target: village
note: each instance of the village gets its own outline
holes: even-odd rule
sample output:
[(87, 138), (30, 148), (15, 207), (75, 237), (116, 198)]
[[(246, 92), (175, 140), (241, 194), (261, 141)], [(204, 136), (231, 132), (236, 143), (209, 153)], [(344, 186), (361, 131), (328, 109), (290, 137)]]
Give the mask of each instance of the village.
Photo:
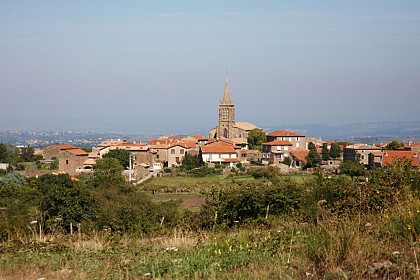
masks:
[[(229, 169), (241, 166), (245, 167), (253, 165), (277, 167), (281, 173), (293, 173), (312, 170), (315, 165), (307, 160), (311, 149), (319, 155), (320, 161), (316, 163), (326, 172), (338, 173), (340, 163), (344, 161), (353, 161), (361, 163), (367, 168), (380, 168), (396, 162), (401, 159), (408, 159), (413, 167), (420, 168), (419, 158), (420, 148), (420, 143), (407, 143), (391, 150), (386, 148), (389, 143), (380, 143), (373, 145), (369, 145), (362, 143), (342, 143), (310, 137), (298, 132), (286, 129), (266, 132), (252, 123), (235, 121), (235, 106), (230, 92), (228, 79), (226, 77), (224, 92), (219, 105), (219, 118), (217, 126), (211, 129), (208, 136), (199, 135), (181, 136), (161, 136), (144, 143), (129, 142), (123, 139), (110, 139), (102, 142), (88, 152), (71, 144), (60, 144), (48, 146), (41, 150), (36, 150), (35, 153), (41, 155), (44, 163), (51, 163), (58, 160), (58, 171), (73, 176), (95, 172), (95, 162), (112, 150), (125, 150), (130, 152), (130, 166), (124, 173), (127, 179), (134, 182), (138, 182), (150, 177), (151, 173), (155, 175), (166, 168), (176, 167), (182, 164), (183, 160), (187, 154), (199, 157), (202, 162), (210, 167), (221, 165)], [(258, 135), (260, 139), (250, 139), (260, 143), (249, 143), (250, 135)]]

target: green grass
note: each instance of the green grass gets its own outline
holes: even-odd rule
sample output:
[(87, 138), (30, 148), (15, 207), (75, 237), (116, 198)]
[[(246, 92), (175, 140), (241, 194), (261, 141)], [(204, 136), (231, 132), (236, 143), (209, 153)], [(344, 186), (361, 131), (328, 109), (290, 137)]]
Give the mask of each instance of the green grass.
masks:
[[(390, 234), (395, 226), (390, 221), (392, 217), (377, 214), (362, 217), (361, 222), (344, 219), (339, 221), (334, 218), (320, 222), (317, 226), (279, 218), (271, 221), (267, 227), (245, 225), (230, 230), (193, 232), (176, 229), (171, 233), (154, 237), (138, 237), (127, 235), (114, 235), (108, 232), (77, 236), (46, 236), (42, 243), (33, 238), (23, 239), (25, 245), (17, 241), (0, 243), (0, 279), (35, 279), (43, 277), (47, 279), (235, 279), (302, 279), (310, 275), (314, 279), (367, 279), (365, 274), (375, 262), (389, 261), (393, 265), (392, 270), (388, 271), (390, 278), (415, 279), (418, 266), (415, 252), (419, 253), (418, 236)], [(397, 208), (394, 215), (396, 217), (404, 213), (410, 217), (417, 213), (419, 202), (414, 202)]]

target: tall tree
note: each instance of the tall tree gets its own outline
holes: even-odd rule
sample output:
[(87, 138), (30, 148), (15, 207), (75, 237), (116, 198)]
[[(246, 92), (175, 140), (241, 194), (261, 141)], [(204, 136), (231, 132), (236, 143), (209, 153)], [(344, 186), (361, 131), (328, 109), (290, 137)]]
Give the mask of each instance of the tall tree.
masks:
[(34, 152), (34, 148), (30, 146), (26, 146), (26, 147), (21, 148), (21, 152), (20, 156), (23, 162), (31, 162), (35, 160)]
[(252, 130), (248, 133), (247, 141), (250, 149), (253, 150), (262, 150), (262, 143), (266, 142), (266, 133), (264, 132), (260, 129), (257, 128)]
[(310, 142), (308, 145), (309, 153), (306, 157), (307, 162), (310, 167), (314, 167), (318, 166), (321, 162), (321, 157), (316, 150), (316, 147), (314, 143)]
[(335, 159), (339, 158), (341, 154), (341, 150), (339, 144), (338, 144), (334, 142), (335, 143), (332, 143), (330, 150), (330, 157), (334, 159)]
[(330, 159), (330, 155), (329, 151), (327, 147), (327, 143), (323, 143), (322, 150), (321, 155), (322, 153), (322, 160), (326, 161)]
[(2, 163), (6, 162), (7, 156), (8, 158), (7, 146), (6, 144), (0, 143), (0, 162)]

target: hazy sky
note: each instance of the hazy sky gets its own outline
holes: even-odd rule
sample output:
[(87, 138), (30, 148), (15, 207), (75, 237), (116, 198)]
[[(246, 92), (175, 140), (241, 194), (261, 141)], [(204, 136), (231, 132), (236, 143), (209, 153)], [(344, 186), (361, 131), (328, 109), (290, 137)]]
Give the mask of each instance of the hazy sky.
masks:
[[(235, 102), (237, 121), (250, 121), (260, 126), (311, 123), (347, 123), (351, 122), (420, 120), (420, 1), (388, 1), (384, 0), (356, 1), (181, 1), (57, 1), (20, 1), (0, 0), (0, 120), (0, 131), (5, 126), (5, 118), (38, 119), (46, 126), (63, 118), (72, 119), (114, 118), (118, 127), (118, 118), (138, 119), (137, 129), (141, 129), (141, 124), (158, 125), (163, 131), (167, 124), (182, 133), (189, 129), (201, 127), (206, 131), (216, 124), (219, 102), (223, 94), (225, 71), (228, 71), (231, 94)], [(97, 128), (106, 131), (106, 125)]]

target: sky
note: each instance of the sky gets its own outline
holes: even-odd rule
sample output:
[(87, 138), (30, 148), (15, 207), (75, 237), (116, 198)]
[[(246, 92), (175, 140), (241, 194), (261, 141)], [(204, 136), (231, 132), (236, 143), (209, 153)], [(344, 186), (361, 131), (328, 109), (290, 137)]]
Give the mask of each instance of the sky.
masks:
[(218, 1), (120, 1), (0, 0), (0, 130), (13, 128), (30, 130), (73, 129), (119, 132), (123, 130), (139, 133), (145, 131), (163, 134), (169, 130), (184, 133), (209, 130), (217, 124), (219, 102), (223, 94), (226, 71), (229, 79), (230, 92), (235, 103), (237, 121), (247, 121), (262, 127), (301, 124), (337, 124), (373, 121), (401, 121), (420, 120), (420, 1), (389, 1), (385, 0), (357, 1), (248, 1), (244, 0)]

